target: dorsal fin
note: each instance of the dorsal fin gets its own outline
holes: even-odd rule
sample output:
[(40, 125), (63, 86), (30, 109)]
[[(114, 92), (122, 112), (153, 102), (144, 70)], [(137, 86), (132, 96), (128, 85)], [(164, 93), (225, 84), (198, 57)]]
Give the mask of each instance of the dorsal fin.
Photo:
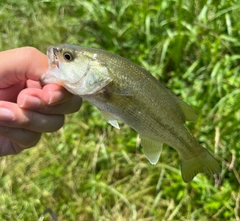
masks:
[(194, 109), (186, 103), (179, 98), (175, 96), (174, 95), (175, 99), (179, 105), (182, 110), (184, 114), (186, 122), (187, 121), (196, 122), (198, 118), (198, 116)]

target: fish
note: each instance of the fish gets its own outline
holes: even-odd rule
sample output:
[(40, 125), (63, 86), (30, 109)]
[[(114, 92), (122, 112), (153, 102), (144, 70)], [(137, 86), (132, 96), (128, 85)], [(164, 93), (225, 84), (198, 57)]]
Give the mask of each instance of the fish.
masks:
[(125, 58), (104, 50), (67, 44), (62, 44), (58, 46), (50, 46), (47, 50), (47, 54), (49, 66), (47, 71), (43, 73), (40, 79), (43, 85), (50, 83), (54, 83), (62, 86), (71, 93), (78, 96), (96, 106), (100, 111), (109, 124), (118, 129), (120, 128), (118, 122), (120, 121), (128, 125), (139, 134), (141, 141), (143, 152), (151, 164), (155, 165), (158, 161), (162, 151), (163, 144), (167, 145), (173, 148), (178, 152), (181, 163), (181, 172), (183, 181), (187, 183), (191, 181), (199, 173), (219, 174), (220, 170), (220, 166), (213, 154), (199, 144), (194, 136), (189, 131), (185, 124), (186, 120), (196, 122), (198, 117), (193, 108), (176, 96), (159, 81), (154, 77), (147, 70)]

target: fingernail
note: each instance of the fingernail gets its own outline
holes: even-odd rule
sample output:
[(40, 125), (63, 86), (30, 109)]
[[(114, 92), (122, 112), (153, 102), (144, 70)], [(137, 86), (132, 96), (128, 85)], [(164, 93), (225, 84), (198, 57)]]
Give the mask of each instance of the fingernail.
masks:
[(37, 97), (32, 96), (28, 95), (26, 95), (23, 100), (21, 104), (20, 105), (21, 108), (38, 108), (41, 104), (41, 100)]
[(13, 112), (8, 109), (4, 108), (0, 108), (0, 120), (3, 121), (10, 121), (14, 120), (14, 116), (15, 117), (13, 113)]
[(59, 91), (50, 91), (49, 94), (49, 99), (48, 104), (50, 105), (54, 105), (61, 101), (63, 98), (63, 94)]

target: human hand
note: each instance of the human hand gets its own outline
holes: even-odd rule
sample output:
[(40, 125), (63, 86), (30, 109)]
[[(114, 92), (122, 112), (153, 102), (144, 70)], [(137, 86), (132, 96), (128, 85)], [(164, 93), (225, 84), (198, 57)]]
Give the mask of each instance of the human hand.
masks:
[(24, 47), (1, 52), (0, 53), (0, 156), (18, 153), (24, 149), (34, 146), (39, 140), (43, 132), (52, 132), (57, 130), (64, 124), (64, 115), (78, 111), (81, 105), (81, 98), (73, 95), (66, 91), (63, 87), (54, 84), (50, 84), (43, 86), (40, 83), (40, 76), (47, 70), (48, 66), (47, 57), (42, 53), (36, 49), (31, 47)]

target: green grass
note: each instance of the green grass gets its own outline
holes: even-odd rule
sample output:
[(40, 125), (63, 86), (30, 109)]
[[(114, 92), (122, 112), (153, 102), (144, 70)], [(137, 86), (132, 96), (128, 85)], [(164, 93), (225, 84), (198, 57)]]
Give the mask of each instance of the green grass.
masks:
[[(141, 147), (138, 143), (137, 134), (126, 125), (121, 125), (120, 131), (113, 128), (105, 122), (96, 109), (86, 102), (78, 113), (67, 116), (64, 128), (53, 134), (46, 134), (37, 146), (18, 155), (0, 158), (0, 220), (38, 220), (46, 208), (50, 208), (58, 216), (59, 220), (77, 220), (116, 221), (129, 220), (134, 221), (171, 220), (231, 220), (240, 220), (239, 204), (240, 198), (239, 188), (240, 182), (240, 103), (239, 52), (240, 48), (239, 33), (240, 22), (239, 18), (240, 8), (238, 1), (230, 0), (189, 0), (137, 1), (129, 0), (115, 1), (83, 0), (28, 1), (3, 0), (0, 4), (0, 50), (29, 45), (33, 46), (44, 52), (49, 45), (56, 45), (60, 43), (67, 43), (100, 48), (119, 54), (146, 68), (176, 94), (196, 109), (200, 117), (196, 124), (188, 123), (188, 127), (202, 144), (217, 154), (222, 167), (220, 177), (207, 177), (199, 174), (190, 184), (185, 184), (181, 179), (179, 157), (173, 149), (165, 147), (159, 163), (155, 166), (150, 165), (142, 153)], [(46, 215), (44, 220), (51, 220), (50, 216)]]

